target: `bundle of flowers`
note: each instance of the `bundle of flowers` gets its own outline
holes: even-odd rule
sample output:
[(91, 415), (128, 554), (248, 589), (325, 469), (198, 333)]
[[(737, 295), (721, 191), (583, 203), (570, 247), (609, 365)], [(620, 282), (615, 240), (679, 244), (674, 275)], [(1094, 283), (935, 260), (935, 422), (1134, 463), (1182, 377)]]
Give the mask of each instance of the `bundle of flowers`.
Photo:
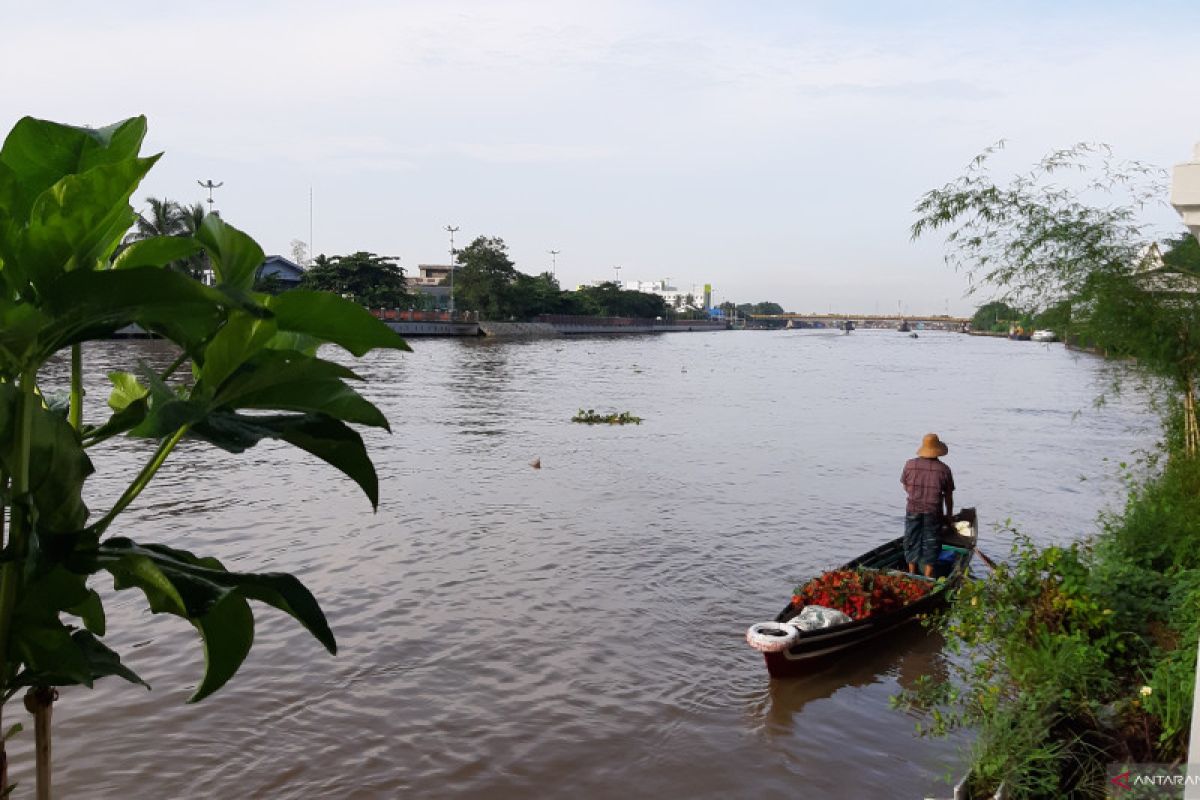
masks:
[(866, 569), (852, 570), (836, 570), (828, 572), (795, 589), (791, 604), (798, 609), (808, 605), (816, 605), (839, 610), (855, 620), (863, 619), (875, 613), (891, 611), (922, 597), (929, 591), (929, 583), (905, 575)]

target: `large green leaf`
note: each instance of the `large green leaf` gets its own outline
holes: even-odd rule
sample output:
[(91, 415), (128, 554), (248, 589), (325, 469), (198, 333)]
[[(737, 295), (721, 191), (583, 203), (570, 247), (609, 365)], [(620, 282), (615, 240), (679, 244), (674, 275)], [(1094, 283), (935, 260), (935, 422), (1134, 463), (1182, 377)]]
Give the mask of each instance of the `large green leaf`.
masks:
[(30, 675), (35, 676), (49, 685), (92, 685), (93, 677), (88, 660), (72, 638), (72, 629), (55, 617), (14, 619), (11, 637), (11, 648)]
[(378, 408), (364, 398), (351, 387), (339, 380), (283, 383), (255, 392), (242, 394), (237, 401), (238, 409), (282, 410), (322, 414), (347, 422), (383, 428), (390, 431), (387, 419)]
[[(283, 410), (320, 413), (348, 422), (388, 428), (387, 420), (377, 408), (344, 382), (345, 378), (358, 379), (357, 375), (340, 365), (296, 352), (266, 350), (256, 355), (223, 385), (213, 403), (229, 410), (244, 409)], [(203, 377), (207, 381), (210, 364), (206, 362)]]
[(108, 405), (115, 411), (106, 422), (99, 426), (85, 426), (82, 437), (86, 448), (90, 447), (104, 440), (131, 430), (144, 421), (149, 409), (149, 390), (138, 381), (136, 376), (129, 372), (113, 371), (108, 376), (114, 387), (108, 399)]
[(108, 400), (109, 407), (116, 411), (120, 411), (132, 404), (150, 395), (150, 390), (141, 384), (133, 373), (118, 371), (108, 372), (108, 378), (113, 385), (113, 389)]
[(402, 337), (359, 305), (331, 293), (295, 289), (268, 299), (267, 306), (275, 315), (279, 330), (303, 334), (341, 346), (356, 356), (361, 356), (373, 349), (380, 348), (412, 350)]
[(201, 635), (205, 659), (205, 669), (202, 681), (187, 702), (198, 702), (217, 690), (230, 680), (244, 661), (252, 646), (254, 637), (254, 616), (248, 602), (237, 593), (231, 592), (222, 597), (206, 614), (193, 620)]
[(53, 325), (51, 318), (41, 310), (27, 303), (12, 303), (0, 298), (0, 376), (11, 379), (23, 369), (36, 356), (43, 331)]
[(129, 244), (113, 261), (113, 269), (129, 269), (137, 267), (162, 267), (190, 256), (200, 249), (200, 245), (192, 237), (178, 236), (155, 236)]
[(247, 291), (252, 287), (256, 273), (264, 261), (264, 254), (260, 246), (248, 235), (223, 221), (218, 215), (210, 214), (204, 218), (196, 238), (208, 252), (218, 283)]
[[(30, 492), (37, 515), (38, 531), (43, 534), (68, 533), (82, 528), (89, 514), (81, 496), (84, 482), (94, 469), (73, 428), (61, 417), (52, 413), (38, 402), (31, 411), (31, 450), (29, 460)], [(11, 475), (17, 462), (16, 445), (16, 427), (21, 395), (14, 383), (0, 383), (0, 464)]]
[(106, 618), (102, 601), (98, 593), (89, 589), (85, 598), (79, 602), (64, 609), (64, 611), (80, 618), (87, 630), (98, 636), (103, 636), (106, 631)]
[(56, 648), (45, 652), (45, 656), (54, 660), (40, 669), (28, 664), (8, 685), (14, 689), (24, 686), (52, 686), (83, 685), (91, 687), (95, 680), (105, 677), (118, 676), (132, 683), (138, 683), (149, 689), (149, 685), (129, 668), (123, 665), (119, 655), (88, 630), (72, 630), (65, 626), (60, 626), (69, 632), (70, 645), (61, 637), (61, 630), (49, 626), (53, 631), (53, 640)]
[(191, 435), (235, 453), (245, 450), (266, 438), (281, 439), (314, 455), (338, 469), (357, 483), (367, 496), (374, 509), (378, 504), (378, 480), (374, 467), (359, 435), (344, 423), (329, 416), (318, 414), (263, 416), (243, 415), (231, 412), (215, 412), (191, 428)]
[(66, 271), (78, 269), (94, 269), (109, 258), (135, 217), (127, 202), (158, 157), (128, 160), (99, 166), (78, 175), (67, 175), (37, 197), (31, 210), (27, 227), (17, 252), (24, 277), (40, 290)]
[(103, 542), (94, 551), (76, 554), (71, 565), (76, 571), (88, 573), (103, 569), (113, 574), (116, 589), (138, 588), (145, 594), (153, 612), (174, 614), (192, 621), (201, 634), (206, 654), (206, 673), (191, 701), (202, 699), (225, 683), (237, 670), (253, 642), (253, 617), (245, 603), (249, 599), (266, 603), (288, 614), (298, 621), (332, 653), (336, 653), (336, 641), (316, 600), (298, 579), (285, 573), (231, 573), (215, 559), (198, 557), (189, 552), (155, 544), (142, 545), (125, 538), (114, 537)]
[(244, 312), (236, 311), (231, 313), (226, 323), (205, 348), (203, 364), (198, 376), (204, 385), (214, 391), (236, 370), (266, 345), (276, 332), (276, 326), (273, 320), (255, 318)]
[(12, 173), (19, 185), (19, 195), (8, 209), (16, 217), (24, 219), (38, 196), (65, 176), (84, 172), (95, 167), (131, 159), (138, 154), (146, 131), (146, 119), (140, 116), (98, 129), (76, 127), (29, 117), (20, 119), (9, 133), (0, 152), (0, 163)]
[(283, 349), (265, 349), (248, 360), (245, 369), (241, 370), (221, 386), (216, 398), (218, 404), (236, 406), (242, 396), (281, 385), (341, 379), (362, 380), (359, 376), (346, 366), (298, 351)]
[(55, 282), (45, 291), (46, 310), (55, 317), (55, 323), (46, 329), (40, 349), (43, 354), (49, 355), (68, 345), (90, 339), (102, 338), (127, 325), (136, 323), (147, 329), (161, 333), (191, 352), (197, 352), (218, 328), (223, 318), (224, 295), (177, 272), (148, 267), (118, 270), (70, 272)]

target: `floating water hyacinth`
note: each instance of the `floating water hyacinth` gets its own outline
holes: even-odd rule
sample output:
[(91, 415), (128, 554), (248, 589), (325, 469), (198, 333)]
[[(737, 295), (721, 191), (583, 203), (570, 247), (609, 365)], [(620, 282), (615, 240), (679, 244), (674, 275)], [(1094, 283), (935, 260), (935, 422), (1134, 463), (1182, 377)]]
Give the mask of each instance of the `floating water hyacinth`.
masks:
[(590, 425), (599, 424), (619, 425), (630, 424), (641, 424), (642, 418), (633, 415), (629, 412), (613, 412), (606, 414), (600, 414), (591, 409), (580, 409), (572, 419), (573, 422), (582, 423)]

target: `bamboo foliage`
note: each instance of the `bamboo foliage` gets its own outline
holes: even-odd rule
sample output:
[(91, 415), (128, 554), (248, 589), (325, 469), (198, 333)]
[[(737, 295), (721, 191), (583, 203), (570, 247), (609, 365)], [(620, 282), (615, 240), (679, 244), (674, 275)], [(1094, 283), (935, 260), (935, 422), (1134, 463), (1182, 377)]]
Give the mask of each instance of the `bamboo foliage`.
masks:
[(1014, 303), (1034, 313), (1053, 307), (1064, 322), (1059, 335), (1113, 356), (1131, 359), (1134, 375), (1158, 380), (1174, 405), (1183, 406), (1183, 436), (1178, 453), (1190, 459), (1200, 453), (1195, 404), (1196, 365), (1200, 362), (1200, 275), (1169, 253), (1156, 259), (1157, 245), (1144, 218), (1147, 207), (1165, 198), (1165, 172), (1141, 163), (1116, 159), (1106, 145), (1082, 144), (1052, 153), (1029, 170), (1005, 182), (994, 179), (989, 168), (1003, 145), (988, 149), (971, 163), (962, 176), (923, 195), (916, 206), (917, 219), (911, 230), (914, 238), (941, 231), (948, 242), (946, 261), (972, 278), (972, 292), (993, 291), (1001, 301)]

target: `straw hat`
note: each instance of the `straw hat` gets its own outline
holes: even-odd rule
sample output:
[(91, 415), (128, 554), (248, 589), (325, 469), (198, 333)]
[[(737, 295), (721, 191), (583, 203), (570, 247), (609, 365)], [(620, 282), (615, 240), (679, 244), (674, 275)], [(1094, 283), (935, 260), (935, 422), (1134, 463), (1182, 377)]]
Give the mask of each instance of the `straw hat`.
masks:
[(917, 451), (917, 457), (934, 458), (948, 454), (948, 446), (940, 440), (937, 434), (933, 433), (929, 433), (924, 436), (921, 446)]

